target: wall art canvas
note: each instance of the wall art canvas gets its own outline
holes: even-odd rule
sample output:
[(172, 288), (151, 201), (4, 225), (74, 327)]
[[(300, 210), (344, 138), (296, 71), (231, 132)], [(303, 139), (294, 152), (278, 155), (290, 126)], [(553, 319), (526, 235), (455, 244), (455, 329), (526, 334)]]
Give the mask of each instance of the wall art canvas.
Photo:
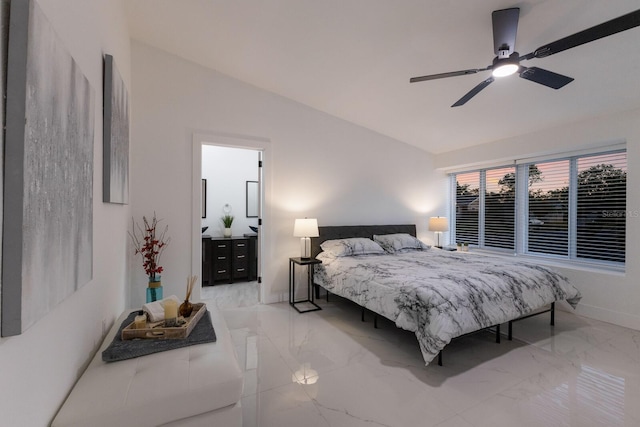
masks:
[(37, 3), (33, 1), (11, 1), (7, 78), (4, 214), (2, 274), (2, 336), (18, 335), (23, 332), (92, 278), (94, 102), (94, 92), (89, 82), (62, 43)]
[(103, 202), (127, 204), (129, 193), (128, 185), (129, 169), (129, 101), (127, 89), (111, 55), (105, 55), (104, 62), (103, 149)]
[[(4, 83), (6, 78), (7, 48), (9, 25), (9, 0), (0, 0), (0, 100), (4, 100), (5, 94), (5, 87)], [(0, 226), (2, 223), (3, 205), (3, 175), (4, 153), (4, 132), (0, 131)], [(0, 102), (0, 129), (4, 129), (5, 122), (4, 121), (4, 102)], [(0, 262), (0, 300), (1, 298), (2, 290), (1, 277), (2, 267)], [(2, 259), (2, 245), (0, 245), (0, 260)], [(0, 243), (2, 239), (2, 227), (0, 227)], [(1, 305), (0, 307), (0, 320), (1, 318)], [(1, 328), (1, 319), (0, 326)]]

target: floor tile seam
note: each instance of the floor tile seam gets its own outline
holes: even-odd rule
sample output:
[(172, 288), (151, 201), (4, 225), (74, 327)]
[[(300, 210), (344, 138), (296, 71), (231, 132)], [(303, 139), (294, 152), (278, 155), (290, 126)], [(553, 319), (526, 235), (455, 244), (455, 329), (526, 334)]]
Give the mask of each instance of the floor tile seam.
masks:
[(524, 379), (514, 384), (509, 387), (505, 388), (494, 393), (488, 395), (478, 401), (474, 404), (458, 411), (457, 409), (455, 414), (465, 419), (463, 420), (472, 425), (475, 425), (475, 423), (464, 415), (464, 413), (483, 405), (485, 405), (488, 400), (493, 398), (502, 396), (514, 402), (521, 400), (522, 399), (511, 397), (513, 396), (505, 393), (519, 386), (527, 381), (527, 379)]
[(243, 394), (242, 393), (241, 398), (251, 397), (256, 395), (257, 394), (261, 393), (261, 391), (255, 390), (257, 391), (248, 394), (244, 394), (244, 391)]
[(332, 427), (343, 427), (340, 425), (335, 425), (330, 422), (323, 414), (322, 410), (330, 411), (347, 416), (354, 419), (365, 422), (368, 425), (372, 427), (394, 427), (391, 425), (380, 423), (372, 419), (363, 419), (354, 415), (349, 413), (348, 409), (342, 410), (337, 408), (333, 408), (328, 406), (321, 403), (315, 398), (309, 395), (309, 394), (305, 389), (305, 393), (309, 396), (310, 400), (316, 409), (325, 421)]
[[(287, 360), (287, 355), (282, 352), (285, 350), (282, 350), (270, 339), (271, 344), (273, 345), (282, 361), (287, 366), (289, 370), (291, 370), (292, 375), (295, 374), (295, 370), (291, 367)], [(327, 373), (341, 368), (345, 366), (337, 366), (330, 369), (323, 369), (323, 371), (318, 373), (317, 377), (318, 376), (322, 373)], [(296, 357), (290, 355), (292, 359), (293, 359), (297, 361)], [(302, 362), (300, 363), (304, 363), (306, 362)]]
[(263, 389), (260, 389), (258, 385), (258, 387), (256, 393), (252, 393), (251, 395), (259, 394), (258, 395), (268, 392), (274, 391), (278, 389), (291, 386), (291, 384), (295, 384), (296, 383), (288, 382), (287, 384), (283, 384), (277, 385)]
[[(419, 378), (412, 374), (402, 374), (403, 378), (408, 380), (414, 384), (422, 387), (426, 387), (429, 389), (424, 391), (430, 393), (432, 392), (436, 394), (432, 397), (445, 406), (452, 410), (453, 414), (450, 418), (454, 417), (467, 410), (471, 408), (476, 406), (476, 404), (459, 409), (456, 405), (452, 405), (446, 400), (439, 396), (440, 392), (440, 386), (445, 382), (448, 377), (442, 377), (443, 381), (437, 386), (433, 386), (423, 381)], [(493, 394), (496, 395), (500, 393), (505, 390), (502, 390)], [(486, 398), (490, 398), (490, 396)]]
[[(283, 356), (279, 349), (273, 342), (270, 337), (266, 337), (275, 350), (275, 353), (280, 360), (289, 371), (292, 376), (295, 372), (291, 368), (284, 357)], [(258, 364), (260, 363), (259, 361)]]
[(432, 427), (439, 427), (443, 426), (448, 423), (453, 419), (457, 417), (461, 418), (465, 423), (470, 425), (471, 426), (475, 425), (470, 423), (469, 422), (458, 414), (455, 414), (451, 416), (446, 418), (434, 426)]
[[(347, 365), (339, 366), (335, 366), (328, 368), (321, 368), (320, 367), (321, 371), (316, 371), (319, 373), (313, 377), (318, 377), (319, 379), (324, 375), (328, 374), (340, 369), (344, 368), (348, 366), (348, 363)], [(295, 374), (295, 370), (294, 370), (288, 365), (289, 369), (292, 369), (292, 375)], [(312, 369), (316, 369), (312, 366), (311, 367)]]

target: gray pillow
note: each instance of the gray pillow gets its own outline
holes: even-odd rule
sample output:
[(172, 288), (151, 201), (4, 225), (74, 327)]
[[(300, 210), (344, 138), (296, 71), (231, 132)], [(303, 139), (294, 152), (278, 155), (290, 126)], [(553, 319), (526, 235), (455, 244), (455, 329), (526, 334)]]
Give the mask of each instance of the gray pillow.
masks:
[(431, 248), (419, 240), (415, 237), (405, 233), (397, 233), (399, 234), (375, 235), (373, 237), (374, 241), (378, 243), (385, 251), (391, 254), (405, 250), (423, 250)]
[(385, 251), (379, 244), (368, 238), (344, 238), (346, 239), (327, 240), (320, 245), (323, 251), (330, 255), (337, 257), (372, 254), (384, 254)]

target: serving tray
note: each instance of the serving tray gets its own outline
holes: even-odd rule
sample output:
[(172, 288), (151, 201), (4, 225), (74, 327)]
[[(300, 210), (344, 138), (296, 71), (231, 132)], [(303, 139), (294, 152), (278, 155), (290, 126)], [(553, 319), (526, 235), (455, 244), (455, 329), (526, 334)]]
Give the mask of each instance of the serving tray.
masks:
[(186, 323), (176, 327), (164, 327), (164, 320), (159, 322), (147, 323), (147, 327), (143, 329), (136, 329), (134, 322), (128, 325), (123, 329), (121, 335), (122, 340), (141, 339), (182, 339), (188, 337), (195, 326), (207, 310), (205, 303), (194, 303), (192, 314), (184, 319)]

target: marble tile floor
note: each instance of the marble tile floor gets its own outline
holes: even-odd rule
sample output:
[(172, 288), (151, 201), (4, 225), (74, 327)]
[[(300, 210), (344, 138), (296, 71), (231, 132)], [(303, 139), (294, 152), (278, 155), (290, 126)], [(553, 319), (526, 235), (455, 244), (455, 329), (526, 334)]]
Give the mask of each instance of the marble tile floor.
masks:
[(231, 284), (221, 284), (213, 286), (203, 286), (201, 290), (201, 300), (210, 303), (215, 303), (220, 309), (229, 308), (246, 307), (253, 306), (259, 303), (259, 291), (257, 281), (251, 282), (239, 282)]
[(528, 319), (514, 325), (514, 340), (495, 344), (493, 334), (482, 332), (455, 340), (444, 351), (444, 367), (434, 363), (425, 367), (414, 334), (397, 329), (390, 321), (379, 321), (380, 329), (374, 329), (371, 314), (361, 323), (359, 307), (335, 296), (330, 303), (320, 301), (323, 311), (299, 314), (286, 303), (223, 309), (245, 376), (242, 402), (244, 427), (390, 427), (437, 426), (441, 427), (500, 426), (640, 426), (640, 332), (562, 312), (556, 312), (556, 327), (550, 327), (548, 314)]

